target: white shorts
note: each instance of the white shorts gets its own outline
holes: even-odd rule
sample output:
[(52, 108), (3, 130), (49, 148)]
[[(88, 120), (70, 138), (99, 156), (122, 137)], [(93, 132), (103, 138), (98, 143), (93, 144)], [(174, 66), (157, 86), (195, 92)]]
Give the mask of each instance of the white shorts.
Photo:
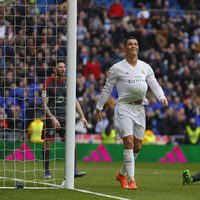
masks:
[(121, 137), (125, 137), (131, 135), (138, 139), (143, 140), (146, 126), (146, 123), (145, 110), (143, 105), (136, 105), (121, 103), (116, 105), (114, 115), (114, 122), (115, 126), (116, 134), (120, 135)]

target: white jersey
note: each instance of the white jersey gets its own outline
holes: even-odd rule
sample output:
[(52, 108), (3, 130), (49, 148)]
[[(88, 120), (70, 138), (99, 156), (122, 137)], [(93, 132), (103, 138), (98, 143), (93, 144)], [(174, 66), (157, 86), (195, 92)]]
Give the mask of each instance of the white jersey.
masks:
[(122, 103), (131, 102), (142, 99), (142, 104), (147, 106), (148, 102), (148, 101), (146, 97), (148, 86), (150, 87), (158, 99), (159, 100), (165, 97), (164, 93), (162, 89), (158, 83), (156, 79), (153, 71), (151, 67), (146, 63), (138, 59), (137, 62), (136, 66), (134, 67), (129, 64), (126, 59), (123, 60), (115, 64), (110, 68), (109, 73), (110, 73), (108, 77), (107, 78), (106, 82), (96, 106), (98, 110), (102, 110), (109, 96), (113, 89), (113, 87), (116, 87), (118, 94), (117, 104), (118, 103)]

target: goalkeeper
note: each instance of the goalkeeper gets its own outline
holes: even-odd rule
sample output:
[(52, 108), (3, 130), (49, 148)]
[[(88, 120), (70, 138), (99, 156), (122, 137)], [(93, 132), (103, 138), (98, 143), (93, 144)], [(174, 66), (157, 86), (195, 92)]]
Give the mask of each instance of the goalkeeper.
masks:
[[(42, 95), (43, 105), (45, 113), (45, 120), (44, 127), (42, 135), (42, 139), (44, 140), (43, 155), (44, 173), (44, 177), (47, 178), (51, 178), (51, 174), (49, 169), (50, 149), (51, 144), (54, 142), (56, 135), (57, 132), (61, 138), (62, 141), (65, 141), (65, 128), (66, 122), (65, 118), (66, 114), (66, 80), (65, 76), (66, 66), (64, 61), (63, 60), (59, 60), (56, 65), (54, 72), (55, 75), (47, 79), (45, 83), (42, 91)], [(83, 113), (80, 105), (78, 101), (76, 99), (76, 110), (80, 116), (81, 119), (85, 127), (87, 127), (87, 121)], [(75, 164), (75, 169), (74, 176), (77, 177), (81, 177), (87, 174), (85, 173), (87, 172), (79, 172), (76, 168), (76, 161)]]

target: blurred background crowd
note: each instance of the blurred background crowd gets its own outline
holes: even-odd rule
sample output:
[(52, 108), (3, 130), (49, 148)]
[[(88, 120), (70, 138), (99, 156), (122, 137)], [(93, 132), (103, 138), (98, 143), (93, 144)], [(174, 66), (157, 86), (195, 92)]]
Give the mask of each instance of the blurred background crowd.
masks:
[[(115, 88), (105, 107), (103, 114), (103, 120), (97, 125), (94, 121), (94, 113), (96, 102), (105, 82), (110, 67), (115, 63), (123, 59), (123, 39), (130, 34), (138, 39), (140, 47), (139, 59), (146, 61), (152, 67), (159, 82), (164, 90), (169, 102), (169, 108), (164, 110), (151, 91), (148, 92), (149, 104), (146, 108), (147, 122), (147, 136), (154, 138), (158, 136), (167, 136), (171, 138), (176, 138), (177, 142), (198, 144), (200, 137), (200, 11), (200, 0), (194, 0), (120, 0), (78, 0), (77, 39), (77, 97), (89, 122), (89, 126), (86, 130), (81, 124), (77, 115), (76, 128), (77, 133), (101, 134), (105, 136), (113, 135), (113, 114), (117, 93)], [(37, 0), (17, 0), (15, 6), (0, 6), (0, 127), (1, 131), (14, 129), (23, 132), (35, 118), (41, 118), (43, 114), (42, 109), (41, 92), (45, 79), (53, 75), (53, 70), (59, 57), (66, 58), (67, 54), (66, 48), (67, 42), (67, 3), (63, 0), (51, 0), (47, 1)]]

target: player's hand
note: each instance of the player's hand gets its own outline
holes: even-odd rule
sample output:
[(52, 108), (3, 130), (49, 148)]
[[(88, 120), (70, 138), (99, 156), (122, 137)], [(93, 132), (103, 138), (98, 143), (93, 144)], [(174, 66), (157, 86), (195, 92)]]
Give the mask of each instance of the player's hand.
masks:
[(81, 120), (85, 128), (89, 127), (88, 126), (88, 122), (85, 117), (82, 117)]
[(100, 122), (102, 119), (102, 115), (101, 111), (97, 109), (95, 113), (95, 119), (94, 117), (95, 122)]
[(51, 119), (52, 122), (52, 126), (55, 128), (60, 128), (61, 126), (59, 122), (56, 118), (56, 117), (53, 116)]
[(168, 102), (167, 98), (162, 98), (160, 101), (163, 105), (166, 109), (168, 106)]

